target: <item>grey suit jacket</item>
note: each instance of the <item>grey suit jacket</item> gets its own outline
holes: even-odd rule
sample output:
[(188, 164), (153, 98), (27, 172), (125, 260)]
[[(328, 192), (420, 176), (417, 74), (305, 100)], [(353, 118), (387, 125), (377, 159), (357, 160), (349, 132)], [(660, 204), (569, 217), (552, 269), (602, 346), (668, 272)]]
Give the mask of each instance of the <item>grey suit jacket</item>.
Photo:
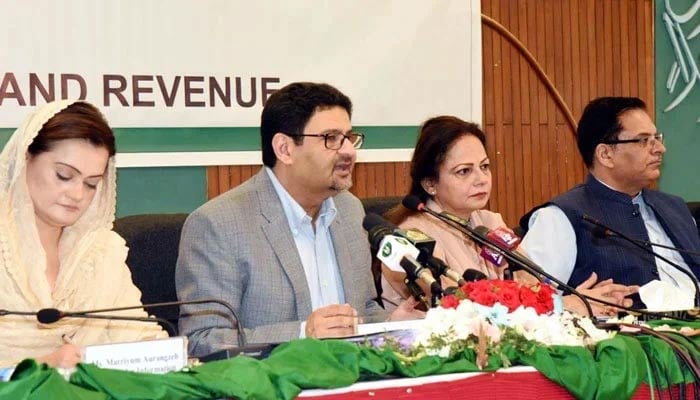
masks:
[[(249, 343), (280, 342), (298, 338), (300, 333), (300, 325), (312, 312), (310, 293), (301, 261), (281, 203), (267, 174), (263, 169), (248, 181), (203, 205), (188, 217), (183, 228), (176, 271), (176, 283), (178, 296), (181, 301), (209, 298), (221, 299), (232, 304), (241, 319)], [(360, 201), (347, 191), (333, 197), (338, 211), (330, 229), (339, 267), (346, 300), (367, 322), (386, 318), (386, 314), (373, 299), (375, 293), (370, 268), (369, 244), (362, 223), (364, 212)], [(231, 313), (224, 308), (205, 304), (181, 307), (180, 332), (188, 336), (190, 354), (200, 356), (238, 343)]]

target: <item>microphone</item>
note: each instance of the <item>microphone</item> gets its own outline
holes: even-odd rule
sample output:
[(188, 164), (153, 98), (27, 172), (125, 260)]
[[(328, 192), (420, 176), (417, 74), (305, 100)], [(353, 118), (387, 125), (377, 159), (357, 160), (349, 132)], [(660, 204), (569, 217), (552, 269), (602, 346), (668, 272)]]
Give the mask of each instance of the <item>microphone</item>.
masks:
[(431, 271), (436, 275), (440, 275), (444, 276), (461, 286), (466, 283), (465, 279), (457, 272), (449, 267), (441, 260), (433, 256), (422, 250), (421, 249), (417, 260), (422, 263), (428, 266)]
[(363, 227), (368, 233), (368, 238), (373, 249), (378, 249), (383, 238), (387, 235), (392, 235), (401, 237), (407, 240), (420, 251), (424, 251), (428, 254), (432, 254), (435, 246), (435, 240), (417, 229), (401, 229), (378, 215), (373, 213), (368, 213), (363, 220)]
[[(420, 263), (428, 267), (435, 277), (442, 275), (455, 282), (460, 286), (465, 283), (459, 273), (449, 267), (441, 260), (432, 255), (436, 243), (434, 239), (417, 229), (401, 229), (378, 215), (370, 213), (366, 215), (363, 221), (363, 226), (369, 233), (369, 239), (372, 244), (372, 248), (381, 248), (381, 242), (380, 235), (392, 235), (401, 237), (409, 241), (411, 245), (418, 249), (417, 255), (413, 250), (407, 249), (406, 251)], [(375, 245), (376, 244), (379, 240), (379, 244)]]
[(159, 323), (165, 328), (169, 336), (176, 336), (177, 333), (175, 328), (171, 322), (167, 320), (153, 316), (145, 317), (128, 316), (106, 315), (96, 315), (89, 313), (79, 313), (63, 312), (53, 308), (48, 308), (46, 309), (41, 309), (36, 312), (36, 317), (39, 322), (43, 324), (49, 324), (54, 323), (63, 318), (103, 319), (110, 320), (116, 320)]
[(395, 226), (377, 215), (371, 213), (366, 215), (363, 221), (363, 226), (368, 232), (368, 237), (372, 247), (377, 249), (377, 258), (392, 271), (399, 272), (405, 272), (409, 281), (421, 280), (429, 286), (433, 297), (438, 298), (442, 296), (442, 289), (439, 282), (434, 278), (430, 269), (426, 269), (417, 259), (420, 254), (420, 250), (414, 246), (405, 238), (395, 235)]
[(413, 257), (406, 255), (401, 260), (399, 264), (407, 274), (407, 278), (411, 281), (419, 279), (429, 285), (431, 294), (434, 298), (440, 298), (443, 293), (440, 283), (434, 278), (430, 269), (425, 268)]
[(404, 283), (407, 287), (411, 295), (414, 299), (420, 303), (416, 308), (422, 311), (426, 311), (430, 308), (430, 304), (425, 296), (422, 288), (417, 284), (415, 280), (410, 280), (407, 276), (404, 280)]
[[(694, 302), (696, 308), (700, 308), (700, 289), (697, 281), (694, 275), (689, 271), (677, 264), (669, 260), (665, 257), (655, 252), (651, 249), (643, 244), (639, 243), (634, 239), (604, 224), (598, 220), (585, 214), (582, 215), (582, 219), (600, 228), (605, 232), (612, 232), (616, 236), (624, 240), (641, 249), (645, 252), (667, 263), (677, 270), (689, 277), (694, 286), (695, 291)], [(604, 235), (605, 238), (612, 235)]]
[[(675, 247), (653, 242), (639, 239), (629, 238), (632, 240), (644, 246), (649, 247), (656, 247), (663, 248), (676, 251), (680, 253), (691, 254), (689, 255), (700, 256), (700, 252)], [(595, 237), (601, 239), (609, 237), (620, 237), (620, 235), (608, 229), (598, 225), (594, 225), (592, 232)]]
[[(510, 249), (502, 245), (503, 241), (500, 239), (492, 243), (502, 252), (502, 254), (511, 261), (507, 253), (510, 252), (515, 262), (511, 265), (509, 265), (510, 269), (515, 271), (523, 269), (534, 276), (539, 280), (556, 288), (558, 288), (560, 284), (556, 281), (552, 280), (549, 276), (545, 274), (542, 268), (531, 260), (523, 253), (516, 249)], [(473, 228), (474, 232), (482, 237), (485, 241), (489, 242), (491, 241), (490, 236), (493, 236), (494, 231), (484, 226), (478, 226)]]
[(442, 275), (455, 282), (461, 287), (465, 282), (457, 271), (453, 270), (443, 261), (437, 258), (432, 255), (436, 243), (434, 239), (417, 229), (401, 229), (391, 223), (378, 215), (374, 214), (367, 214), (363, 222), (363, 227), (369, 232), (370, 241), (376, 249), (381, 247), (381, 241), (379, 245), (374, 245), (379, 239), (379, 235), (392, 235), (399, 236), (409, 241), (413, 246), (419, 250), (418, 254), (411, 250), (410, 253), (420, 263), (427, 266), (433, 273), (436, 276)]
[[(241, 321), (238, 315), (230, 304), (222, 300), (214, 299), (200, 299), (202, 300), (179, 301), (157, 303), (92, 310), (82, 311), (63, 311), (53, 308), (49, 308), (41, 309), (35, 313), (21, 313), (8, 312), (12, 314), (27, 315), (36, 315), (38, 321), (45, 324), (54, 323), (63, 318), (73, 318), (106, 319), (148, 322), (162, 322), (168, 327), (169, 335), (176, 336), (176, 330), (169, 321), (151, 316), (149, 317), (140, 317), (105, 315), (95, 315), (107, 312), (112, 312), (137, 309), (176, 306), (191, 304), (205, 304), (209, 303), (220, 304), (229, 310), (234, 317), (240, 346), (246, 346), (247, 342)], [(7, 315), (2, 313), (5, 310), (0, 310), (0, 315)]]
[[(498, 243), (492, 243), (488, 238), (488, 228), (484, 227), (472, 228), (467, 224), (462, 225), (461, 223), (434, 211), (424, 205), (416, 195), (409, 195), (404, 198), (402, 202), (402, 206), (415, 211), (424, 212), (440, 220), (459, 231), (470, 238), (476, 243), (482, 246), (486, 246), (503, 255), (510, 263), (519, 265), (529, 273), (546, 283), (552, 282), (551, 285), (555, 288), (562, 287), (582, 300), (591, 318), (595, 321), (595, 317), (587, 297), (583, 295), (573, 288), (546, 272), (540, 267), (530, 260), (513, 252), (508, 249), (500, 247)], [(620, 307), (612, 303), (594, 299), (595, 301), (616, 307)]]
[[(593, 313), (589, 300), (602, 304), (624, 310), (636, 316), (643, 315), (647, 317), (660, 318), (670, 318), (680, 320), (697, 320), (689, 318), (694, 317), (689, 310), (688, 317), (680, 316), (674, 313), (656, 312), (635, 309), (623, 306), (601, 299), (595, 298), (582, 294), (572, 287), (561, 281), (544, 270), (536, 264), (528, 259), (527, 262), (521, 264), (527, 272), (541, 279), (543, 277), (557, 284), (558, 286), (576, 296), (582, 301), (594, 323), (598, 320)], [(471, 238), (474, 242), (500, 250), (507, 260), (516, 264), (525, 260), (518, 260), (519, 257), (509, 250), (501, 249), (494, 244), (489, 242), (483, 234), (479, 234), (472, 229), (468, 224), (464, 226), (457, 222), (426, 207), (416, 195), (408, 195), (402, 201), (402, 205), (408, 209), (427, 213)]]
[[(499, 267), (503, 265), (505, 261), (503, 255), (498, 252), (493, 250), (486, 246), (480, 246), (481, 250), (480, 252), (480, 256), (494, 265)], [(443, 211), (438, 214), (460, 225), (464, 226), (468, 226), (468, 221), (455, 215)]]
[[(159, 323), (164, 327), (170, 336), (176, 336), (176, 330), (170, 321), (152, 316), (148, 317), (126, 316), (112, 316), (72, 313), (65, 313), (53, 308), (48, 308), (46, 309), (41, 309), (36, 312), (15, 311), (5, 310), (0, 310), (0, 316), (12, 315), (35, 316), (38, 322), (45, 324), (49, 324), (54, 323), (65, 317), (70, 317), (90, 319), (107, 319), (144, 322)], [(136, 308), (140, 308), (145, 306), (135, 307)]]
[[(506, 246), (520, 243), (520, 238), (514, 239), (510, 233), (506, 231), (494, 232), (485, 227), (472, 228), (464, 219), (445, 212), (438, 213), (425, 206), (416, 195), (408, 195), (402, 201), (402, 205), (411, 210), (427, 213), (451, 226), (467, 236), (483, 248), (485, 247), (507, 259), (511, 264), (520, 266), (541, 281), (551, 285), (555, 288), (561, 287), (566, 287), (567, 285), (545, 273), (544, 270), (519, 252), (514, 252)], [(489, 235), (496, 238), (496, 240), (489, 239)], [(506, 232), (507, 235), (501, 233)]]
[(487, 275), (480, 271), (475, 269), (468, 269), (464, 271), (463, 275), (463, 279), (466, 281), (477, 281), (481, 280), (488, 279)]
[(503, 227), (499, 227), (488, 232), (487, 237), (494, 242), (502, 246), (511, 250), (517, 249), (517, 248), (521, 241), (521, 238), (516, 235), (512, 233), (507, 229)]

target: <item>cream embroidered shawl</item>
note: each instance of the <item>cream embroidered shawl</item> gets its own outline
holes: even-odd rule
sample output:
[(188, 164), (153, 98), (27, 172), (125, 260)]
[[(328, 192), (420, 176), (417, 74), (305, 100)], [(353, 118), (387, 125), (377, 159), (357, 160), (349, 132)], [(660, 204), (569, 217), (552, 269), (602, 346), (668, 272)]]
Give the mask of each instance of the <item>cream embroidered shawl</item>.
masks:
[[(33, 207), (26, 184), (26, 151), (45, 122), (73, 101), (57, 101), (42, 107), (30, 115), (15, 132), (0, 155), (0, 308), (13, 311), (36, 311), (43, 308), (55, 308), (68, 311), (86, 310), (140, 304), (141, 293), (132, 283), (130, 272), (125, 263), (127, 252), (124, 240), (111, 230), (116, 207), (116, 171), (114, 157), (110, 158), (105, 176), (97, 188), (97, 193), (85, 213), (74, 225), (64, 228), (59, 245), (60, 268), (52, 294), (45, 274), (46, 257), (37, 232)], [(65, 319), (53, 324), (39, 324), (33, 316), (0, 315), (0, 366), (11, 365), (24, 358), (46, 355), (58, 349), (63, 344), (62, 335), (68, 335), (77, 344), (82, 346), (99, 343), (129, 341), (165, 335), (157, 324), (119, 321), (80, 319)], [(124, 311), (121, 315), (146, 316), (143, 311)]]

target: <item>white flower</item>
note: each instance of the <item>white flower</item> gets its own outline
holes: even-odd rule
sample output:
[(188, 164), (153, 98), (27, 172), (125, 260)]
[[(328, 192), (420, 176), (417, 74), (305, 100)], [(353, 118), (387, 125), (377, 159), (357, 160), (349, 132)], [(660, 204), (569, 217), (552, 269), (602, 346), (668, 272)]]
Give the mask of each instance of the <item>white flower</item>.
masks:
[(438, 307), (429, 310), (417, 333), (414, 348), (417, 347), (426, 354), (447, 357), (452, 356), (451, 352), (458, 351), (463, 344), (470, 343), (475, 344), (482, 332), (488, 337), (490, 345), (500, 343), (504, 329), (510, 328), (527, 339), (546, 345), (557, 345), (580, 346), (590, 345), (615, 335), (596, 328), (590, 319), (575, 316), (566, 311), (560, 314), (540, 315), (532, 308), (520, 306), (510, 314), (506, 308), (498, 303), (492, 307), (486, 307), (467, 300), (462, 300), (457, 308), (446, 308)]

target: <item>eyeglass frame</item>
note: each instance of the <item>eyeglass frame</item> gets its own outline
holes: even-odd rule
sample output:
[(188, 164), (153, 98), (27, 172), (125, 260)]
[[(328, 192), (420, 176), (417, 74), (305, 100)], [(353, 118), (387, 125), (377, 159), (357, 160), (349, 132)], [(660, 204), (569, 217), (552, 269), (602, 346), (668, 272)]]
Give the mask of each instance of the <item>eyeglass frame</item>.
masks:
[[(651, 143), (652, 146), (658, 142), (662, 144), (664, 143), (664, 132), (656, 132), (654, 133), (642, 133), (639, 135), (649, 135), (642, 137), (638, 137), (634, 139), (617, 139), (605, 140), (600, 143), (611, 145), (630, 143), (643, 143), (642, 147), (649, 147)], [(650, 142), (653, 139), (655, 141)]]
[[(341, 149), (345, 142), (345, 140), (350, 140), (350, 135), (352, 134), (356, 135), (360, 139), (355, 143), (351, 143), (355, 149), (359, 149), (363, 145), (365, 134), (353, 130), (347, 133), (343, 133), (338, 130), (330, 130), (325, 133), (319, 134), (287, 134), (288, 136), (295, 137), (320, 137), (324, 138), (324, 145), (326, 149), (331, 150), (337, 150)], [(335, 136), (341, 134), (342, 138), (337, 148), (332, 148), (328, 146), (328, 138), (331, 136)]]

